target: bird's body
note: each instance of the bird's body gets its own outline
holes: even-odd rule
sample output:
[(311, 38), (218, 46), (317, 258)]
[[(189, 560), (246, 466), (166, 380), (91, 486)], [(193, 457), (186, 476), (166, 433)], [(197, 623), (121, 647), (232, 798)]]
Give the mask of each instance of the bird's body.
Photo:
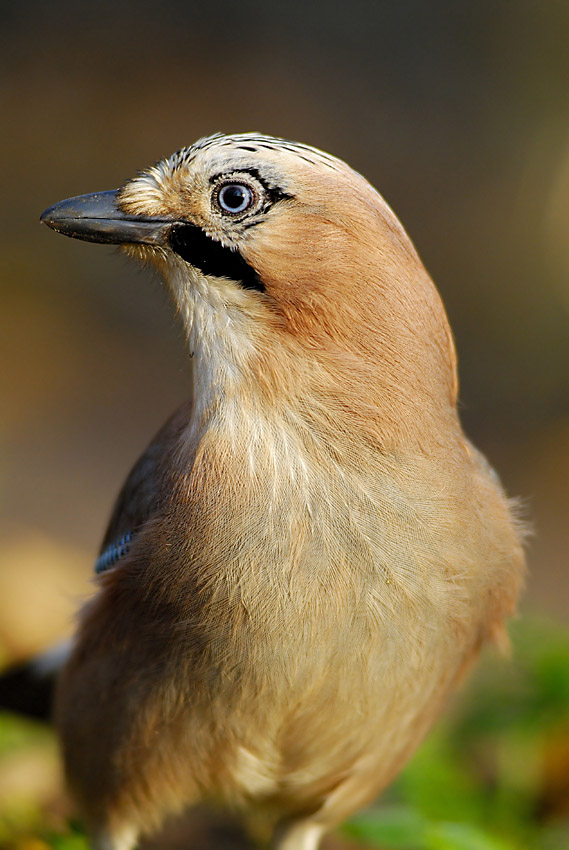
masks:
[(184, 150), (124, 186), (112, 213), (57, 206), (47, 213), (50, 226), (81, 238), (127, 243), (162, 270), (186, 328), (194, 378), (194, 399), (171, 418), (125, 482), (106, 537), (98, 591), (83, 611), (74, 651), (61, 677), (57, 709), (69, 779), (97, 849), (126, 850), (170, 813), (209, 797), (261, 812), (282, 828), (279, 850), (314, 850), (324, 832), (373, 799), (395, 775), (439, 713), (448, 694), (487, 638), (500, 638), (505, 617), (514, 610), (523, 572), (520, 534), (495, 475), (463, 436), (457, 415), (454, 346), (440, 299), (401, 225), (372, 187), (342, 162), (310, 148), (252, 134), (212, 137)]

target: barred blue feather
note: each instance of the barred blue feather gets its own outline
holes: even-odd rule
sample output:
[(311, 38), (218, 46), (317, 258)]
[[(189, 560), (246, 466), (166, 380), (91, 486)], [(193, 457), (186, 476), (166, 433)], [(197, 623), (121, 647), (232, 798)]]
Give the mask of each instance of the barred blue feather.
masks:
[(96, 561), (94, 569), (96, 574), (99, 574), (114, 566), (116, 563), (127, 555), (130, 549), (130, 544), (133, 538), (133, 534), (129, 531), (118, 540), (109, 545), (99, 556)]

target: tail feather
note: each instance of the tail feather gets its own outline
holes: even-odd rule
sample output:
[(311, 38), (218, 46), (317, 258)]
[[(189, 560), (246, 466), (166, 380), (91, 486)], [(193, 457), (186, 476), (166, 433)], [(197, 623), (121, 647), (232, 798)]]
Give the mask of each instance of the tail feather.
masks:
[(0, 709), (20, 714), (32, 718), (47, 721), (51, 719), (54, 691), (58, 672), (65, 662), (70, 652), (70, 642), (66, 641), (53, 647), (41, 655), (26, 662), (14, 666), (0, 673)]

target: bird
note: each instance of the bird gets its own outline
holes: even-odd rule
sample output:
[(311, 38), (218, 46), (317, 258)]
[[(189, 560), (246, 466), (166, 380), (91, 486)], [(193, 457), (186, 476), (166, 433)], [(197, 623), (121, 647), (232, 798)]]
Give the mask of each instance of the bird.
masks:
[(264, 819), (276, 850), (318, 850), (322, 837), (382, 793), (417, 748), (486, 642), (507, 645), (506, 620), (514, 614), (525, 576), (523, 523), (488, 462), (463, 434), (457, 407), (458, 381), (454, 341), (440, 296), (401, 223), (375, 188), (342, 160), (308, 145), (256, 133), (216, 134), (194, 142), (128, 180), (119, 189), (71, 198), (49, 207), (40, 218), (50, 229), (73, 238), (114, 245), (160, 273), (183, 326), (194, 394), (166, 423), (130, 472), (117, 499), (95, 568), (96, 591), (81, 610), (70, 652), (58, 678), (55, 710), (68, 784), (95, 850), (129, 850), (170, 816), (203, 801), (217, 801), (242, 813), (244, 820)]

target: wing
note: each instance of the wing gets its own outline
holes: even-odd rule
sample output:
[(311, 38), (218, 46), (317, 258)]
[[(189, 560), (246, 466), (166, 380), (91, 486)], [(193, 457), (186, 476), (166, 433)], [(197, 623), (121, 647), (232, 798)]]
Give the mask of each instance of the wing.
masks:
[(162, 499), (162, 484), (171, 454), (171, 450), (180, 435), (187, 426), (191, 415), (192, 402), (187, 402), (179, 408), (160, 430), (141, 457), (137, 461), (128, 476), (116, 500), (95, 566), (95, 572), (99, 573), (107, 570), (119, 562), (128, 552), (132, 542), (141, 528), (159, 509)]
[[(172, 449), (183, 430), (187, 427), (191, 414), (191, 402), (178, 409), (158, 433), (130, 472), (117, 498), (95, 567), (97, 572), (105, 571), (115, 564), (128, 552), (128, 548), (137, 533), (159, 508), (162, 498), (161, 493), (164, 474), (168, 468)], [(16, 712), (32, 717), (46, 720), (50, 717), (55, 681), (60, 668), (64, 664), (71, 649), (71, 642), (66, 642), (52, 648), (42, 655), (3, 671), (0, 675), (0, 709)]]

